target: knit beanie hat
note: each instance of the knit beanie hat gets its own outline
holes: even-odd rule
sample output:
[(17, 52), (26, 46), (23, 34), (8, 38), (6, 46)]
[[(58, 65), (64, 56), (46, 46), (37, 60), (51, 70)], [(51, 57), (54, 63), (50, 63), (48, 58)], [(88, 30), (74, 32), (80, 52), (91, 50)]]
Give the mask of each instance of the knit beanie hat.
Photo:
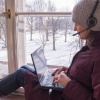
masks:
[[(80, 25), (84, 26), (84, 27), (88, 28), (87, 22), (93, 10), (97, 0), (80, 0), (75, 6), (73, 10), (72, 17), (72, 21), (77, 24)], [(100, 0), (99, 3), (94, 13), (93, 18), (94, 16), (97, 20), (97, 24), (93, 27), (92, 26), (91, 30), (96, 31), (100, 31)]]

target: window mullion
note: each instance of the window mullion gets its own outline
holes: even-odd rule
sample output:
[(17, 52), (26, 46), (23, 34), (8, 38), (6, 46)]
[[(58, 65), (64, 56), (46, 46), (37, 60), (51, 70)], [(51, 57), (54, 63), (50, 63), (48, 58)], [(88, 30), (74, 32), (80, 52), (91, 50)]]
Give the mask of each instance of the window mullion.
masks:
[[(22, 47), (24, 50), (24, 44), (23, 46), (24, 42), (22, 41), (24, 41), (24, 37), (23, 36), (19, 37), (21, 36), (19, 35), (23, 35), (18, 32), (19, 29), (17, 28), (19, 28), (16, 22), (18, 19), (16, 16), (15, 11), (15, 0), (6, 0), (6, 10), (7, 12), (9, 8), (11, 12), (11, 16), (10, 20), (8, 17), (6, 21), (7, 33), (7, 41), (8, 55), (8, 66), (9, 72), (13, 72), (14, 70), (19, 69), (17, 68), (23, 64), (25, 64), (25, 61), (23, 55), (25, 55), (24, 51), (23, 53), (21, 49)], [(23, 33), (24, 35), (24, 32)]]

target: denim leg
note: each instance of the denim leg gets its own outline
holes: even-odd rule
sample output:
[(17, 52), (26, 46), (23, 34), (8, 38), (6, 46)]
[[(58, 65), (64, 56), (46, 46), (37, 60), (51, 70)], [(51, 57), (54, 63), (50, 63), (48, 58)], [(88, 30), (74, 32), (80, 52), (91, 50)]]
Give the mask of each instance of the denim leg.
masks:
[(20, 67), (27, 70), (31, 72), (36, 75), (36, 74), (35, 70), (33, 66), (23, 65), (25, 66)]
[(17, 89), (22, 86), (23, 88), (24, 82), (24, 75), (26, 71), (26, 69), (20, 68), (18, 70), (11, 74), (10, 74), (6, 77), (1, 80), (0, 81), (0, 92), (5, 95), (7, 95), (13, 92)]

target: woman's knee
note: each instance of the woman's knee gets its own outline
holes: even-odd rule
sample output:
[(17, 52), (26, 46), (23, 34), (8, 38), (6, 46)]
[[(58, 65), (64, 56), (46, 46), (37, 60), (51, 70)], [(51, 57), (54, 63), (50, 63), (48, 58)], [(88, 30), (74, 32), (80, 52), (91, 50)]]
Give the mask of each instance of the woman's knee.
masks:
[(21, 68), (29, 70), (34, 70), (34, 67), (32, 66), (24, 65), (19, 68)]
[(24, 65), (19, 68), (24, 68), (25, 69), (29, 67), (28, 65)]
[(36, 74), (35, 70), (33, 66), (32, 66), (25, 65), (20, 67), (23, 69), (25, 69), (33, 73), (34, 74)]
[(26, 69), (20, 68), (16, 71), (17, 75), (24, 75), (26, 71)]

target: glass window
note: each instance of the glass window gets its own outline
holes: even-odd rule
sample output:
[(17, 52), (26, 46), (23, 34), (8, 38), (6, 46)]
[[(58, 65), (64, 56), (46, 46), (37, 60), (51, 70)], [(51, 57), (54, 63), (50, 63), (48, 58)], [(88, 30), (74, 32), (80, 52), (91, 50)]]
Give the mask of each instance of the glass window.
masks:
[(72, 19), (71, 16), (67, 17), (51, 17), (35, 16), (37, 17), (31, 16), (27, 16), (24, 21), (25, 23), (26, 42), (26, 58), (27, 64), (32, 64), (31, 53), (37, 48), (42, 45), (44, 49), (45, 58), (47, 62), (48, 65), (68, 66), (69, 66), (73, 56), (79, 49), (79, 43), (78, 45), (79, 40), (77, 36), (74, 37), (72, 36), (74, 32), (73, 29), (73, 22), (70, 20)]
[[(19, 59), (24, 59), (23, 63), (25, 60), (27, 65), (32, 65), (31, 53), (37, 48), (42, 45), (44, 49), (45, 58), (47, 62), (48, 65), (67, 66), (69, 66), (74, 55), (79, 49), (83, 44), (84, 43), (80, 41), (77, 36), (73, 37), (72, 35), (74, 34), (73, 27), (74, 26), (72, 20), (71, 15), (66, 16), (68, 15), (66, 14), (65, 16), (61, 15), (62, 13), (60, 12), (67, 12), (72, 11), (72, 9), (74, 5), (78, 0), (67, 1), (69, 2), (65, 4), (64, 0), (63, 1), (63, 2), (60, 0), (59, 1), (53, 0), (29, 0), (24, 1), (17, 0), (20, 2), (16, 2), (17, 4), (16, 9), (17, 13), (18, 23), (17, 24), (20, 30), (20, 27), (22, 31), (20, 35), (25, 36), (25, 41), (24, 41), (19, 37), (23, 43), (20, 43), (21, 46), (19, 46), (24, 48), (20, 48), (20, 51), (23, 52), (21, 51), (25, 52), (26, 55)], [(49, 12), (55, 12), (51, 14), (53, 15), (48, 14), (48, 13)], [(39, 12), (38, 13), (37, 15), (35, 15), (35, 12)], [(56, 16), (55, 17), (56, 12), (58, 12)], [(24, 53), (20, 53), (20, 55), (24, 54)], [(28, 12), (33, 12), (29, 14)], [(23, 44), (24, 44), (25, 47), (23, 47)], [(18, 14), (17, 12), (21, 12), (19, 13)], [(24, 4), (23, 5), (23, 6), (20, 5)], [(26, 11), (26, 13), (23, 12)], [(47, 13), (43, 13), (46, 12), (47, 12)], [(23, 7), (23, 11), (22, 9)]]
[[(8, 63), (7, 50), (7, 42), (6, 29), (6, 21), (5, 17), (0, 16), (0, 78), (4, 76), (4, 75), (8, 73)], [(4, 12), (5, 10), (5, 0), (0, 0), (0, 13)]]
[[(9, 70), (13, 71), (14, 70), (19, 66), (19, 67), (25, 64), (33, 65), (32, 64), (31, 53), (38, 47), (42, 45), (44, 49), (45, 58), (47, 62), (48, 65), (68, 66), (70, 65), (70, 62), (72, 58), (75, 53), (79, 48), (80, 45), (78, 43), (79, 41), (77, 37), (73, 37), (72, 34), (74, 33), (73, 30), (73, 24), (71, 20), (71, 15), (67, 16), (68, 15), (64, 15), (68, 17), (63, 17), (63, 15), (61, 15), (61, 12), (71, 12), (75, 3), (80, 0), (73, 0), (69, 1), (63, 0), (64, 1), (58, 0), (15, 0), (15, 6), (13, 0), (9, 0), (9, 5), (7, 0), (7, 9), (9, 8), (17, 16), (12, 16), (11, 21), (9, 21), (11, 20), (7, 21), (7, 26), (11, 22), (11, 23), (15, 23), (16, 21), (16, 25), (11, 26), (8, 33), (11, 33), (10, 35), (6, 34), (7, 29), (6, 26), (6, 17), (4, 17), (0, 16), (0, 66), (1, 64), (0, 71), (0, 77), (8, 73), (8, 57), (10, 63)], [(0, 0), (0, 13), (4, 12), (5, 10), (5, 0)], [(11, 48), (13, 53), (10, 53), (10, 50), (9, 51), (7, 55), (7, 46), (10, 48), (10, 43), (12, 44)], [(53, 16), (44, 14), (43, 12), (54, 12), (54, 16), (52, 13)], [(42, 13), (41, 14), (34, 16), (35, 12), (40, 12)], [(15, 11), (11, 9), (10, 5), (14, 5), (12, 6), (15, 7)], [(25, 13), (25, 14), (22, 12), (32, 12), (31, 15), (28, 15), (28, 13)], [(12, 56), (12, 54), (14, 58), (15, 59), (10, 61), (10, 59)], [(11, 39), (13, 40), (9, 41), (10, 37), (8, 37), (6, 36), (11, 36)], [(57, 16), (55, 16), (56, 12), (58, 12)], [(15, 33), (12, 34), (12, 32), (15, 32)], [(15, 67), (14, 67), (15, 64), (17, 66)], [(17, 13), (17, 12), (21, 12), (21, 13)], [(19, 15), (22, 13), (23, 15)], [(15, 19), (15, 21), (13, 20), (12, 19)], [(12, 35), (16, 34), (15, 36)], [(83, 43), (81, 42), (80, 42), (81, 44)], [(7, 56), (8, 54), (9, 56), (9, 57)], [(12, 67), (11, 65), (12, 65), (14, 66)]]

